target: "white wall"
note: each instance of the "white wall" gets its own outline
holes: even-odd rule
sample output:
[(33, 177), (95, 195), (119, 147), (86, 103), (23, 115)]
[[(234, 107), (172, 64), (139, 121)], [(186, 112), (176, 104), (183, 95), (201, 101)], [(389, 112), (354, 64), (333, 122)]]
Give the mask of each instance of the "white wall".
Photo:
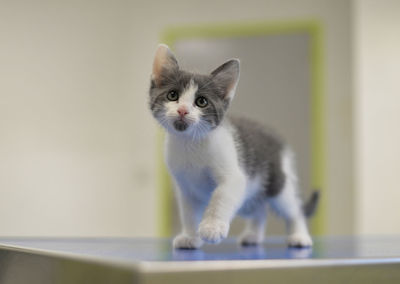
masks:
[[(346, 233), (352, 231), (352, 161), (351, 148), (352, 140), (350, 96), (351, 86), (350, 1), (309, 0), (299, 1), (280, 0), (256, 1), (192, 1), (77, 1), (12, 1), (0, 0), (0, 235), (98, 235), (145, 236), (156, 234), (157, 196), (155, 176), (156, 162), (156, 126), (147, 109), (147, 90), (153, 55), (161, 32), (171, 25), (252, 21), (283, 21), (316, 19), (322, 22), (325, 33), (325, 59), (328, 153), (328, 184), (325, 190), (328, 203), (328, 233)], [(342, 206), (342, 210), (336, 211), (338, 201)]]
[(132, 18), (133, 6), (121, 1), (1, 1), (0, 18), (0, 235), (155, 235), (155, 203), (153, 170), (155, 164), (153, 151), (154, 127), (148, 116), (145, 101), (149, 70), (135, 64), (140, 56), (137, 52), (136, 43), (143, 33), (138, 32), (140, 21), (136, 23)]
[(371, 0), (357, 0), (355, 4), (355, 19), (354, 34), (356, 35), (354, 52), (355, 56), (355, 111), (356, 147), (357, 207), (357, 232), (364, 234), (400, 234), (400, 212), (399, 207), (400, 193), (398, 180), (400, 171), (400, 67), (400, 2), (396, 0), (375, 1)]

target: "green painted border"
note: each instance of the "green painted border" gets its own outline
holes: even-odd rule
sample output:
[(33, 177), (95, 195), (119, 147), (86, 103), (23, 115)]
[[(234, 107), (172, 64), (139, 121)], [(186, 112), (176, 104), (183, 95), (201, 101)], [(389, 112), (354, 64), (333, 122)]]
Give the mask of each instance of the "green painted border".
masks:
[[(161, 42), (165, 43), (173, 49), (175, 43), (179, 40), (193, 38), (214, 38), (249, 37), (284, 34), (307, 33), (311, 35), (311, 72), (312, 84), (311, 88), (312, 92), (311, 97), (312, 104), (311, 119), (312, 123), (311, 128), (311, 151), (312, 155), (311, 162), (311, 183), (313, 187), (321, 191), (321, 198), (317, 214), (312, 220), (311, 227), (313, 234), (319, 235), (324, 234), (325, 230), (326, 203), (325, 150), (325, 112), (323, 90), (324, 83), (323, 64), (323, 35), (321, 24), (316, 21), (295, 21), (291, 22), (272, 22), (250, 23), (212, 24), (172, 27), (165, 30), (161, 37)], [(163, 163), (163, 159), (159, 158), (159, 165), (158, 175), (159, 185), (159, 222), (158, 227), (160, 236), (170, 236), (172, 223), (171, 217), (172, 205), (172, 191), (170, 179)], [(163, 134), (159, 134), (158, 147), (162, 149)], [(162, 156), (161, 150), (158, 157)]]

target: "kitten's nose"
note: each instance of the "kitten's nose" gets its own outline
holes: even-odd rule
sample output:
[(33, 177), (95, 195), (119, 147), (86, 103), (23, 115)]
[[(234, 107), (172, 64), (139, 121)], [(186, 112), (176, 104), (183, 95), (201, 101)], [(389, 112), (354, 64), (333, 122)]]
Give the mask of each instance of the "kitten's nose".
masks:
[(180, 107), (179, 107), (177, 111), (180, 116), (183, 117), (189, 113), (187, 108), (182, 106)]

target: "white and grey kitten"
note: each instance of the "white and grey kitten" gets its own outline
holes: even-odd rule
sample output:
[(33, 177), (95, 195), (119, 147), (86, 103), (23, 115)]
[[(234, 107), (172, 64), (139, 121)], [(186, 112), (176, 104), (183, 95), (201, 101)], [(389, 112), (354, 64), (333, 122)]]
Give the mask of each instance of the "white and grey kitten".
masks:
[(166, 164), (175, 184), (183, 230), (174, 240), (172, 245), (176, 248), (192, 249), (201, 247), (203, 242), (218, 243), (228, 235), (230, 224), (236, 214), (248, 219), (246, 228), (240, 239), (241, 245), (257, 245), (263, 241), (266, 218), (266, 206), (268, 202), (286, 221), (289, 235), (288, 240), (289, 246), (306, 247), (313, 245), (306, 223), (306, 216), (311, 215), (316, 206), (318, 194), (314, 193), (309, 202), (303, 207), (297, 193), (298, 189), (297, 177), (294, 165), (292, 152), (275, 134), (268, 132), (257, 123), (245, 119), (225, 116), (239, 80), (239, 60), (235, 59), (229, 60), (208, 75), (193, 74), (180, 69), (174, 56), (166, 45), (159, 45), (154, 59), (150, 91), (150, 108), (154, 117), (167, 130), (166, 149)]

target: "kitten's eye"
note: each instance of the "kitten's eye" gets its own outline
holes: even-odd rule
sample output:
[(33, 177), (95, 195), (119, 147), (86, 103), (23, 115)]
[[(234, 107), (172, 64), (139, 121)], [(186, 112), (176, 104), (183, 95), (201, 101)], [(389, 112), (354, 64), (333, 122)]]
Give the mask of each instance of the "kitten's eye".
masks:
[(171, 101), (177, 101), (179, 98), (178, 92), (174, 90), (170, 91), (169, 91), (167, 95), (167, 99)]
[(195, 102), (195, 104), (199, 107), (203, 108), (207, 106), (208, 104), (208, 102), (206, 98), (204, 97), (198, 97)]

